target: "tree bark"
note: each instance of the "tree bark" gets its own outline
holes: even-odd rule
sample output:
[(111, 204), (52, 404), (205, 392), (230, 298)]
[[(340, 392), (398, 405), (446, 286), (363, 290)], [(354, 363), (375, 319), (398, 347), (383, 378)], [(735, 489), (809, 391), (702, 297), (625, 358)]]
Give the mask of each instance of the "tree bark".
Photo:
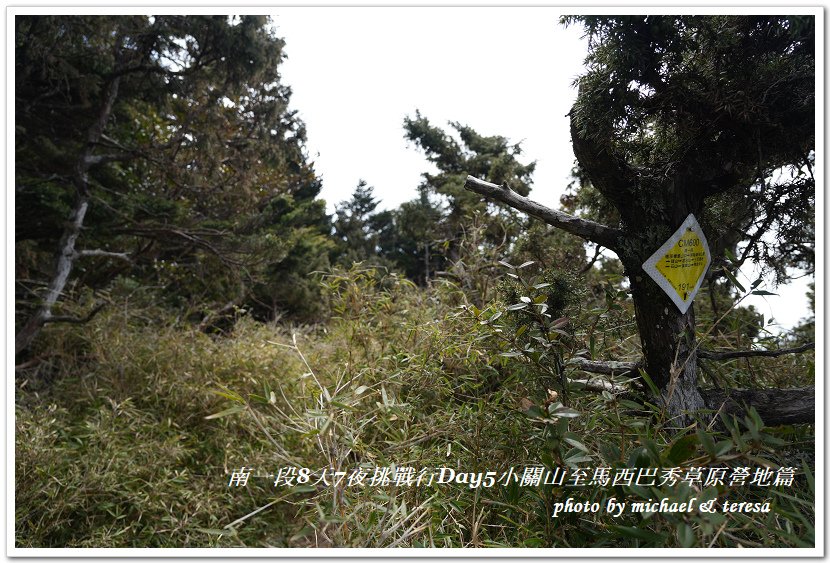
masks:
[(681, 313), (674, 304), (652, 280), (642, 272), (630, 276), (636, 318), (644, 359), (644, 370), (661, 392), (660, 399), (665, 407), (672, 426), (683, 427), (692, 421), (692, 415), (706, 406), (697, 384), (697, 358), (695, 340), (695, 321), (693, 304), (685, 313)]
[(549, 208), (534, 201), (524, 197), (505, 186), (501, 186), (478, 179), (472, 176), (468, 176), (465, 183), (465, 189), (504, 203), (513, 208), (526, 213), (560, 229), (600, 245), (616, 252), (622, 235), (622, 231), (588, 220), (579, 218), (560, 211)]

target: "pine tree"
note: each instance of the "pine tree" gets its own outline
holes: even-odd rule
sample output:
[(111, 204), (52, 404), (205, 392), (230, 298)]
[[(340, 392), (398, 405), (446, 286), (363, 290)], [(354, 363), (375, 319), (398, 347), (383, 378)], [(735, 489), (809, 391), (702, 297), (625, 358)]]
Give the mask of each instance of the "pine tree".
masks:
[[(466, 187), (539, 217), (553, 225), (614, 251), (623, 263), (631, 288), (644, 358), (643, 367), (660, 390), (660, 398), (677, 424), (683, 425), (708, 404), (698, 385), (696, 327), (694, 306), (682, 313), (641, 267), (645, 261), (691, 213), (700, 220), (714, 256), (712, 269), (731, 275), (723, 264), (749, 259), (762, 260), (782, 274), (788, 264), (810, 265), (813, 245), (814, 181), (812, 170), (815, 141), (815, 22), (813, 17), (759, 16), (577, 16), (565, 18), (565, 22), (584, 24), (591, 45), (585, 73), (577, 79), (578, 98), (571, 112), (571, 134), (575, 156), (606, 210), (604, 220), (618, 220), (608, 225), (574, 217), (536, 204), (507, 188), (469, 179)], [(752, 404), (763, 395), (733, 390), (730, 409), (742, 401)], [(807, 421), (811, 406), (801, 392), (781, 396), (783, 401), (801, 401)], [(727, 261), (729, 253), (740, 241), (746, 244), (742, 257)], [(765, 242), (765, 233), (777, 233), (775, 242)], [(774, 405), (765, 404), (766, 412), (775, 417)]]

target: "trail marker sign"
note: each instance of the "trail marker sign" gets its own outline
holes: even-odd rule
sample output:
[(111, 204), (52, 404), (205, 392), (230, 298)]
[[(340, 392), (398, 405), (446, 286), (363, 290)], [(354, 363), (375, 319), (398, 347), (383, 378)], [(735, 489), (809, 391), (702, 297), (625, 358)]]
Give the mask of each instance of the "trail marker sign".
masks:
[(711, 254), (704, 234), (693, 214), (689, 215), (673, 235), (642, 265), (644, 270), (668, 295), (682, 313), (686, 312), (700, 288), (711, 261)]

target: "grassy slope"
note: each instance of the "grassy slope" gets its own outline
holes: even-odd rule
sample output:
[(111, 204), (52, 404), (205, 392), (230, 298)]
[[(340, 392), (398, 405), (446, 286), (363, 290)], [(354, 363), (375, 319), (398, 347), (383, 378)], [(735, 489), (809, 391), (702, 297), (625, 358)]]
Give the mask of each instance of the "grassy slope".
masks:
[[(267, 475), (286, 465), (350, 470), (362, 464), (371, 472), (375, 466), (450, 467), (472, 471), (501, 470), (540, 463), (619, 467), (635, 465), (756, 465), (762, 460), (798, 463), (796, 455), (812, 449), (810, 429), (778, 429), (774, 436), (751, 421), (732, 434), (715, 437), (720, 449), (711, 455), (695, 435), (679, 436), (663, 431), (651, 406), (607, 395), (571, 393), (571, 406), (581, 415), (554, 421), (540, 413), (552, 383), (534, 363), (504, 353), (490, 324), (479, 322), (495, 309), (476, 313), (452, 285), (423, 291), (396, 277), (355, 271), (327, 279), (335, 319), (321, 327), (266, 326), (243, 318), (230, 336), (212, 337), (188, 329), (159, 313), (112, 308), (85, 327), (53, 327), (44, 334), (44, 359), (37, 368), (18, 375), (16, 422), (16, 545), (22, 547), (373, 546), (719, 546), (804, 546), (813, 544), (812, 487), (803, 475), (792, 488), (779, 491), (723, 490), (706, 493), (732, 500), (774, 498), (775, 510), (769, 515), (668, 515), (612, 519), (602, 514), (549, 517), (553, 502), (571, 496), (580, 501), (637, 495), (635, 490), (503, 486), (474, 490), (466, 486), (416, 487), (400, 486), (275, 488)], [(227, 487), (229, 473), (240, 466), (255, 467), (247, 488)], [(682, 500), (701, 492), (666, 489), (640, 492), (647, 496), (663, 494)], [(227, 528), (229, 524), (272, 502), (268, 508)]]

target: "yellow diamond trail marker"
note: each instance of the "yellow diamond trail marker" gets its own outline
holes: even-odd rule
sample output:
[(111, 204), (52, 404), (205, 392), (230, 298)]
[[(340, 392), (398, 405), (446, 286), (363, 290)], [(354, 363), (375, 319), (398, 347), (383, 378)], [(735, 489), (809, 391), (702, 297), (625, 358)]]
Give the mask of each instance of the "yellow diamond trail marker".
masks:
[(682, 313), (687, 311), (702, 284), (705, 274), (711, 262), (711, 254), (704, 234), (694, 216), (690, 214), (675, 232), (643, 265), (644, 271), (665, 291)]

